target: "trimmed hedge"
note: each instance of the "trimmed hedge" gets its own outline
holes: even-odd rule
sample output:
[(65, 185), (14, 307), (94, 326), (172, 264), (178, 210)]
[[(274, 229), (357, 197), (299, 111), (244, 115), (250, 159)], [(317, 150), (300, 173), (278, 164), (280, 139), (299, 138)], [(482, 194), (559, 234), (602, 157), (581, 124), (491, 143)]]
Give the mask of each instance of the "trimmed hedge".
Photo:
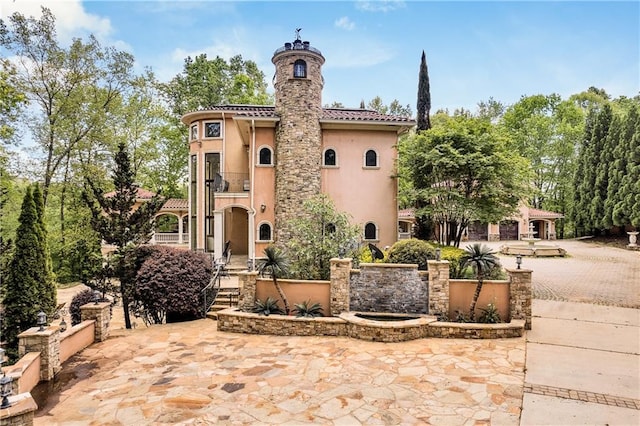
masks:
[(427, 270), (427, 259), (435, 259), (435, 251), (434, 247), (425, 241), (416, 239), (399, 240), (389, 249), (388, 254), (387, 263), (408, 264), (418, 264), (418, 270)]

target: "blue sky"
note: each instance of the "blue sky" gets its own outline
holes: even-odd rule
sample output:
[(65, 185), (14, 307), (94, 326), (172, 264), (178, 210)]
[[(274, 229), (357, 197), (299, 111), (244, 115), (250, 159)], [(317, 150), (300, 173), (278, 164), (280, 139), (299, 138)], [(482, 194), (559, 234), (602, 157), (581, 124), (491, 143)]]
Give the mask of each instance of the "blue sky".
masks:
[(0, 0), (2, 18), (17, 10), (27, 15), (39, 15), (39, 3), (46, 3), (57, 17), (59, 38), (66, 42), (75, 36), (96, 35), (103, 44), (113, 45), (134, 54), (137, 68), (151, 67), (162, 81), (180, 73), (185, 56), (206, 53), (210, 57), (220, 56), (227, 59), (237, 53), (256, 62), (271, 82), (274, 70), (271, 60), (274, 51), (285, 42), (294, 40), (294, 28), (302, 27), (301, 36), (325, 55), (323, 103), (341, 102), (348, 107), (358, 107), (360, 101), (380, 96), (386, 104), (396, 99), (415, 110), (419, 65), (422, 51), (426, 51), (431, 85), (432, 109), (465, 107), (474, 111), (478, 102), (491, 97), (506, 104), (514, 103), (523, 95), (559, 93), (563, 98), (593, 86), (603, 88), (613, 96), (635, 96), (640, 90), (640, 7), (638, 2), (544, 2), (326, 1), (320, 2), (252, 1), (230, 2), (206, 1), (57, 1)]

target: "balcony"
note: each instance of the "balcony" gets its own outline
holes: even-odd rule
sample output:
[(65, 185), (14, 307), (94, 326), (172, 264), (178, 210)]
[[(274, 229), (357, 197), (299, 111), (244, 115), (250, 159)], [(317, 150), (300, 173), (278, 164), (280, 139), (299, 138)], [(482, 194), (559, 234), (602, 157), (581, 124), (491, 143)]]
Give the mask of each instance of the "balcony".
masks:
[(226, 173), (217, 173), (213, 182), (214, 191), (217, 193), (239, 193), (248, 192), (250, 189), (249, 173), (242, 173), (228, 172)]

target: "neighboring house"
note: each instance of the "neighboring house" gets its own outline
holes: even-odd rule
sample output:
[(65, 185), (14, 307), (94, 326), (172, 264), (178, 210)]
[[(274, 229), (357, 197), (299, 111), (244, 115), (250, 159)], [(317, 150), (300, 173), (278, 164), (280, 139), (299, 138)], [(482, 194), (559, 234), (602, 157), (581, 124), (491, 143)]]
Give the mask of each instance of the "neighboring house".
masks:
[(396, 168), (398, 135), (409, 130), (416, 123), (409, 118), (380, 114), (371, 110), (322, 108), (322, 91), (324, 80), (321, 70), (325, 60), (321, 52), (298, 38), (275, 51), (272, 60), (274, 67), (275, 106), (219, 105), (185, 114), (181, 119), (189, 128), (189, 237), (191, 249), (222, 253), (225, 242), (230, 241), (233, 255), (246, 255), (250, 261), (262, 256), (264, 248), (276, 241), (286, 241), (291, 235), (290, 220), (299, 216), (304, 201), (320, 193), (328, 194), (338, 210), (350, 214), (353, 223), (361, 226), (363, 240), (381, 246), (392, 245), (398, 238), (398, 221)]
[[(523, 238), (532, 237), (547, 240), (556, 240), (555, 220), (565, 218), (562, 214), (533, 208), (522, 205), (519, 208), (519, 213), (498, 223), (493, 223), (489, 224), (478, 221), (472, 221), (467, 228), (463, 236), (463, 240), (472, 241), (490, 241), (519, 240)], [(398, 224), (399, 232), (399, 238), (410, 238), (412, 235), (412, 229), (416, 221), (413, 209), (407, 209), (399, 211), (399, 220)], [(530, 227), (531, 223), (534, 235), (529, 235)]]

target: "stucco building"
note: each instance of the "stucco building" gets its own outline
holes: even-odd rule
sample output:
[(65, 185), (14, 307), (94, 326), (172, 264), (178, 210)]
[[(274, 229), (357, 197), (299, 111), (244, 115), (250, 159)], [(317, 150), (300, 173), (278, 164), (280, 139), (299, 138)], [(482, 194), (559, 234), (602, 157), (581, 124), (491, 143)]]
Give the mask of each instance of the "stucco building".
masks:
[(230, 241), (234, 255), (247, 255), (249, 259), (259, 258), (268, 245), (277, 241), (285, 241), (291, 235), (290, 220), (302, 213), (301, 206), (304, 201), (320, 193), (328, 194), (338, 210), (350, 214), (353, 222), (361, 227), (363, 240), (383, 246), (392, 245), (398, 238), (398, 220), (396, 167), (398, 135), (410, 129), (416, 123), (410, 118), (386, 115), (369, 110), (322, 108), (322, 100), (324, 55), (308, 43), (298, 38), (276, 50), (272, 58), (275, 69), (275, 106), (219, 105), (185, 114), (181, 119), (189, 128), (189, 183), (188, 222), (190, 249), (221, 253), (226, 242)]

